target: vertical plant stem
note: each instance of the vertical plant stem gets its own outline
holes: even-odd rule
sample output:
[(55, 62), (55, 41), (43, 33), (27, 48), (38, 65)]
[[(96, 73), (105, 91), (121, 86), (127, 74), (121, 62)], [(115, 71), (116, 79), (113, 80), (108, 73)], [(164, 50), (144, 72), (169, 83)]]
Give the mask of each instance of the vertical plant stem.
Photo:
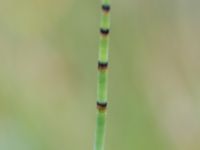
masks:
[(96, 130), (95, 139), (94, 150), (104, 150), (105, 132), (106, 111), (107, 105), (107, 94), (108, 74), (108, 63), (109, 41), (110, 21), (110, 0), (102, 0), (102, 7), (100, 29), (100, 39), (99, 48), (98, 67), (98, 77), (97, 96), (97, 111)]

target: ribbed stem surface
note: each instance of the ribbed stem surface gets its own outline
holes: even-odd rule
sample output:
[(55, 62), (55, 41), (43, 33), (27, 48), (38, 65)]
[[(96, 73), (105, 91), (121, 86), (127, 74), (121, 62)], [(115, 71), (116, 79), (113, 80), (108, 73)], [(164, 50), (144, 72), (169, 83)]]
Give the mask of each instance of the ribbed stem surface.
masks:
[(100, 30), (100, 39), (99, 48), (98, 67), (98, 77), (97, 96), (97, 113), (96, 128), (95, 141), (94, 150), (104, 150), (105, 132), (106, 109), (107, 107), (107, 94), (108, 74), (108, 61), (109, 43), (110, 23), (110, 0), (102, 0), (102, 7), (101, 5), (102, 11), (101, 15)]

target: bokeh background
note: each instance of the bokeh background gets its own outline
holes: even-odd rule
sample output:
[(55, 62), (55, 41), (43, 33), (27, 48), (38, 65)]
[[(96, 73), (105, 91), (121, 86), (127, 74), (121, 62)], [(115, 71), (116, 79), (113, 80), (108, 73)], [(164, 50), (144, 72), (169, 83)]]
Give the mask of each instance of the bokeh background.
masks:
[[(99, 35), (98, 31), (99, 25), (100, 1), (86, 0), (82, 1), (78, 0), (0, 0), (0, 150), (93, 150), (96, 111), (95, 104), (96, 98), (98, 39)], [(109, 108), (107, 118), (106, 150), (200, 150), (200, 15), (200, 0), (112, 0), (112, 23), (110, 57), (109, 84)]]

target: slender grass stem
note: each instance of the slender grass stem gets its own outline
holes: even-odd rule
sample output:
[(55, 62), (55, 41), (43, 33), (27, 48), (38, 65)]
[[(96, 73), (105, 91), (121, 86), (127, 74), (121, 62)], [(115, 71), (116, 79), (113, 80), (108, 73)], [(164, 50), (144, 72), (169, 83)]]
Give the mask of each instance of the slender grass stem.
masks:
[(105, 132), (106, 113), (107, 103), (107, 94), (108, 74), (108, 68), (109, 42), (110, 22), (110, 0), (102, 0), (102, 8), (100, 26), (100, 39), (99, 48), (98, 67), (98, 76), (97, 95), (97, 108), (96, 127), (95, 142), (94, 146), (94, 150), (104, 150)]

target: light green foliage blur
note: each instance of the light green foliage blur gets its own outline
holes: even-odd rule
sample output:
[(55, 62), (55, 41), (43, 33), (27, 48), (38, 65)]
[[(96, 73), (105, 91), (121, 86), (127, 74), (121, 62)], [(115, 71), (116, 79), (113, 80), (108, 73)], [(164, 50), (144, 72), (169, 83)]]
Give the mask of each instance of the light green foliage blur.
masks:
[[(92, 150), (94, 139), (95, 119), (96, 111), (95, 107), (97, 75), (97, 62), (99, 35), (100, 1), (84, 0), (0, 0), (0, 150)], [(200, 68), (200, 15), (200, 0), (112, 0), (112, 19), (109, 79), (109, 107), (107, 118), (106, 150), (200, 150), (200, 144)]]

